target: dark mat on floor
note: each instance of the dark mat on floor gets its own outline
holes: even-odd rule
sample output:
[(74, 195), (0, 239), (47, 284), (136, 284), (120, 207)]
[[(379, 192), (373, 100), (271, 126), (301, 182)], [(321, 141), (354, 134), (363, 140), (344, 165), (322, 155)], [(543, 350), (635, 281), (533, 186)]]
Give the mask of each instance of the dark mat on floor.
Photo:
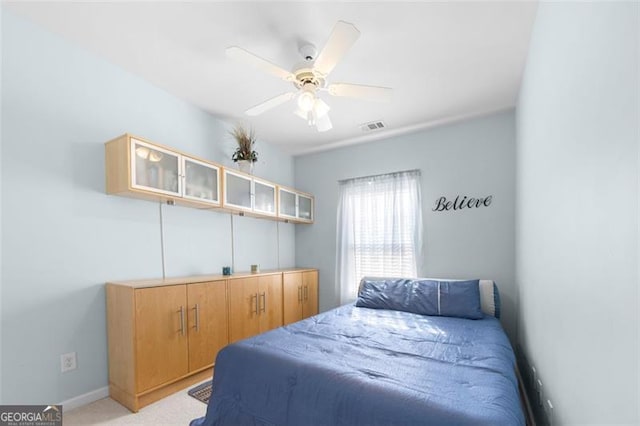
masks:
[(197, 386), (189, 390), (188, 394), (198, 400), (206, 404), (207, 404), (211, 394), (212, 386), (212, 382), (208, 381)]

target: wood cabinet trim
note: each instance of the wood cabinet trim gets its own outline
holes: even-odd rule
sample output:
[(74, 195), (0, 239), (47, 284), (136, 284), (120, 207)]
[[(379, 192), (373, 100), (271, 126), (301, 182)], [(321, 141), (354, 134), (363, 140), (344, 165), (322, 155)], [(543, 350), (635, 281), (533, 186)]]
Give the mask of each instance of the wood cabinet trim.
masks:
[(208, 275), (192, 276), (158, 279), (148, 279), (124, 281), (111, 281), (107, 284), (137, 288), (141, 288), (176, 285), (215, 281), (241, 279), (249, 277), (253, 277), (289, 273), (309, 271), (316, 270), (312, 268), (290, 268), (292, 269), (274, 270), (265, 270), (258, 273), (244, 272), (235, 273), (231, 275)]

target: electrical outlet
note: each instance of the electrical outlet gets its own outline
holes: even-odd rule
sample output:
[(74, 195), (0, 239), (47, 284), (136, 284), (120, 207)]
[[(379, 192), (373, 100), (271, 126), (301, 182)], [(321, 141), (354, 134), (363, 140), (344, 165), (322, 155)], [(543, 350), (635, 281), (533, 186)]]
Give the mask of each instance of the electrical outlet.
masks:
[(554, 408), (553, 404), (552, 403), (548, 398), (545, 403), (544, 407), (547, 418), (548, 426), (553, 426), (554, 422), (553, 414)]
[(60, 356), (61, 364), (61, 372), (64, 373), (73, 370), (77, 369), (77, 365), (76, 352), (71, 352), (69, 353), (63, 354)]
[(535, 367), (536, 366), (531, 366), (531, 382), (534, 386), (535, 388), (537, 381), (537, 371)]
[(544, 405), (543, 398), (543, 385), (541, 380), (539, 378), (536, 382), (535, 387), (536, 385), (536, 392), (538, 404), (542, 406)]

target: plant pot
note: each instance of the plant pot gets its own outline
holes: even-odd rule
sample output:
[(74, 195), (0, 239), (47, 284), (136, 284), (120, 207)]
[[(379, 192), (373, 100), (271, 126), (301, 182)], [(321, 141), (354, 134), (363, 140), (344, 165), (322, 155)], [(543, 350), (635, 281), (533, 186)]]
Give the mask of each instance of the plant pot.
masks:
[(239, 170), (246, 173), (252, 174), (253, 170), (253, 162), (248, 160), (239, 160), (237, 162)]

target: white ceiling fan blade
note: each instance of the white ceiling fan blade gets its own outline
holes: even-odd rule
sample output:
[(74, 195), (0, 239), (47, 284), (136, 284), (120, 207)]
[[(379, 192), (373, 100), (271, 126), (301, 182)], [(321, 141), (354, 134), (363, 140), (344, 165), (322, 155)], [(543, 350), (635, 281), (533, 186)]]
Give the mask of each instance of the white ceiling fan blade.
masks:
[(315, 60), (314, 69), (325, 76), (329, 74), (344, 55), (360, 36), (359, 30), (352, 24), (342, 21), (338, 21), (334, 27), (330, 36), (324, 47)]
[(393, 89), (385, 87), (360, 85), (344, 83), (335, 83), (329, 85), (327, 89), (332, 96), (348, 97), (374, 101), (386, 102), (391, 100)]
[(332, 129), (332, 124), (331, 122), (328, 114), (324, 114), (323, 116), (319, 117), (317, 117), (316, 122), (316, 127), (319, 132), (324, 132), (329, 130)]
[(250, 116), (256, 116), (285, 102), (290, 100), (294, 98), (297, 92), (289, 92), (277, 96), (261, 103), (250, 108), (244, 113)]
[(273, 75), (287, 81), (292, 81), (296, 78), (292, 73), (246, 50), (236, 46), (231, 46), (226, 49), (226, 56), (240, 62), (243, 62)]

